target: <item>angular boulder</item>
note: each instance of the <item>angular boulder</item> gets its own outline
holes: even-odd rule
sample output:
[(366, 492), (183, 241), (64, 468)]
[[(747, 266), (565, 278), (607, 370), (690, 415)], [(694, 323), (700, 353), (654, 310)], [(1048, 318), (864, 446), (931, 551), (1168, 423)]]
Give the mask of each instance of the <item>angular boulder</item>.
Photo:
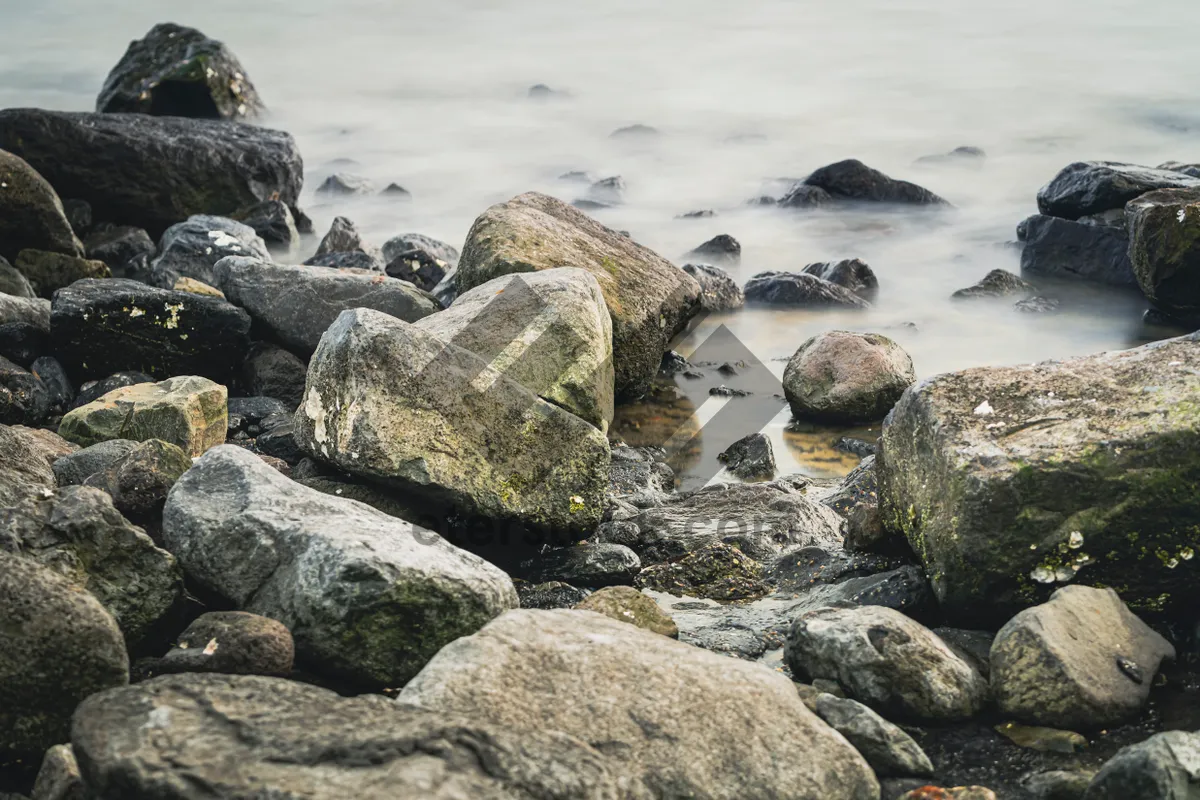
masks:
[(630, 583), (641, 569), (641, 562), (637, 555), (627, 547), (618, 544), (585, 542), (574, 546), (548, 550), (521, 564), (520, 573), (524, 579), (534, 584), (553, 582), (564, 582), (576, 586), (594, 588)]
[(804, 184), (822, 189), (836, 200), (913, 205), (949, 206), (948, 202), (927, 189), (906, 181), (894, 179), (854, 159), (849, 159), (819, 168), (804, 180)]
[(276, 619), (292, 631), (298, 657), (320, 672), (376, 687), (397, 686), (410, 679), (445, 643), (473, 632), (518, 602), (509, 576), (480, 558), (452, 546), (438, 535), (353, 501), (332, 497), (292, 482), (252, 453), (227, 444), (209, 452), (172, 487), (164, 512), (164, 540), (190, 578), (242, 610)]
[(1172, 170), (1157, 169), (1118, 162), (1094, 161), (1073, 163), (1065, 167), (1047, 184), (1039, 190), (1037, 197), (1039, 211), (1044, 215), (1072, 220), (1125, 206), (1127, 202), (1151, 191), (1170, 188), (1200, 188), (1200, 179)]
[(932, 776), (934, 769), (928, 757), (920, 747), (904, 730), (882, 718), (868, 707), (848, 698), (840, 698), (823, 692), (812, 703), (813, 710), (832, 727), (845, 737), (866, 759), (880, 777)]
[(1021, 252), (1021, 269), (1023, 273), (1079, 279), (1116, 286), (1133, 286), (1136, 282), (1129, 253), (1130, 245), (1129, 236), (1124, 228), (1042, 215), (1036, 215), (1025, 220), (1019, 230), (1024, 246)]
[(686, 254), (684, 257), (712, 263), (734, 266), (740, 263), (741, 251), (741, 244), (729, 234), (721, 234), (703, 243)]
[(1177, 730), (1157, 734), (1142, 742), (1122, 748), (1095, 776), (1083, 795), (1081, 800), (1188, 800), (1200, 790), (1200, 734)]
[(1192, 189), (1167, 189), (1146, 194), (1130, 202), (1126, 208), (1130, 234), (1129, 255), (1137, 283), (1149, 301), (1158, 309), (1174, 319), (1191, 324), (1200, 319), (1200, 187)]
[(21, 250), (32, 248), (76, 256), (83, 256), (83, 246), (71, 228), (58, 195), (50, 183), (21, 157), (0, 148), (0, 258), (15, 260)]
[(747, 303), (757, 304), (823, 308), (836, 307), (863, 309), (870, 307), (870, 303), (843, 287), (810, 274), (783, 272), (764, 272), (755, 275), (744, 286), (744, 295)]
[(180, 278), (190, 278), (209, 285), (215, 285), (214, 267), (218, 261), (229, 256), (244, 256), (269, 261), (271, 257), (264, 242), (251, 227), (228, 218), (208, 215), (193, 215), (186, 220), (171, 226), (163, 235), (158, 248), (158, 256), (151, 265), (150, 283), (161, 288), (174, 288)]
[(911, 357), (893, 340), (879, 334), (831, 331), (810, 338), (793, 354), (784, 372), (783, 387), (792, 412), (796, 417), (839, 422), (879, 421), (888, 413), (907, 388), (915, 382), (915, 373)]

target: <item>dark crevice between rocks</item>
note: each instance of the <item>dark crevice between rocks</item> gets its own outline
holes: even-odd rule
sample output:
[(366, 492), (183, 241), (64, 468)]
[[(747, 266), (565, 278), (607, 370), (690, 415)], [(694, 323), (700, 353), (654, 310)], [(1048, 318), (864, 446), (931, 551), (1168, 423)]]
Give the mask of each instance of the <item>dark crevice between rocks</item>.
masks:
[(164, 80), (152, 90), (150, 114), (158, 116), (170, 116), (220, 120), (221, 116), (206, 84), (192, 81)]

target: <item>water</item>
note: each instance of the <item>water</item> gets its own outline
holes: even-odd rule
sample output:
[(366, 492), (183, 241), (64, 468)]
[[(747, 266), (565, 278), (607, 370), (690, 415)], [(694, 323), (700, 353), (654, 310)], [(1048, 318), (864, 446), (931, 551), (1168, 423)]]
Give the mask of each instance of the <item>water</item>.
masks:
[[(1200, 5), (1176, 0), (1144, 4), (1134, 15), (1124, 0), (844, 0), (828, 2), (785, 0), (569, 3), (547, 0), (443, 0), (437, 3), (359, 0), (335, 4), (313, 0), (110, 2), (0, 0), (6, 47), (0, 50), (0, 105), (86, 110), (128, 42), (161, 20), (193, 25), (231, 45), (273, 113), (267, 124), (295, 134), (307, 163), (307, 208), (321, 230), (339, 213), (352, 217), (377, 245), (398, 232), (419, 231), (460, 245), (473, 218), (490, 204), (534, 188), (572, 200), (583, 190), (555, 179), (570, 169), (625, 177), (628, 204), (596, 216), (673, 260), (717, 233), (730, 233), (744, 245), (739, 280), (766, 269), (797, 269), (813, 261), (855, 256), (869, 261), (882, 282), (875, 310), (865, 313), (748, 311), (705, 324), (685, 352), (720, 321), (775, 371), (807, 336), (834, 327), (882, 331), (904, 344), (921, 376), (975, 365), (1020, 363), (1132, 346), (1164, 332), (1143, 329), (1137, 293), (1067, 285), (1047, 289), (1065, 303), (1059, 314), (1031, 316), (1013, 312), (1007, 303), (952, 305), (947, 296), (997, 267), (1017, 269), (1016, 252), (1002, 246), (1020, 219), (1035, 210), (1034, 194), (1061, 166), (1078, 159), (1111, 159), (1145, 163), (1200, 159), (1195, 91), (1200, 64), (1192, 55)], [(745, 200), (848, 156), (925, 186), (954, 202), (957, 211), (940, 215), (793, 213), (745, 207)], [(830, 454), (828, 432), (785, 436), (785, 412), (769, 426), (782, 468), (820, 475), (844, 473), (856, 459)], [(350, 170), (384, 185), (395, 180), (414, 193), (413, 204), (376, 200), (328, 204), (310, 195), (337, 159), (353, 159)], [(917, 168), (913, 160), (961, 145), (981, 146), (989, 155), (980, 168)], [(610, 131), (639, 122), (661, 130), (656, 141), (634, 143), (609, 138)], [(541, 103), (525, 96), (534, 83), (545, 83), (569, 95)], [(716, 218), (680, 221), (677, 214), (714, 208)]]

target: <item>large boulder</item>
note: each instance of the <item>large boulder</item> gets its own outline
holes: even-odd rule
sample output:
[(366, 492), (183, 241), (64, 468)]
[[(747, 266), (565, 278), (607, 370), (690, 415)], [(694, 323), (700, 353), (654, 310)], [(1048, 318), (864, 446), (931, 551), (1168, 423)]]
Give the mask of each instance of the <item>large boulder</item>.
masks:
[(390, 800), (397, 798), (527, 800), (649, 800), (650, 796), (618, 759), (604, 755), (578, 739), (551, 731), (514, 732), (500, 725), (395, 704), (378, 694), (347, 698), (318, 687), (270, 677), (191, 674), (163, 677), (135, 686), (97, 694), (80, 707), (71, 730), (71, 746), (77, 755), (88, 796), (196, 800), (215, 796), (232, 798), (303, 797), (312, 800)]
[(476, 516), (515, 521), (539, 529), (586, 535), (599, 522), (610, 457), (607, 440), (598, 429), (576, 416), (544, 400), (487, 364), (483, 358), (403, 321), (370, 309), (344, 311), (323, 336), (310, 364), (305, 399), (296, 417), (296, 439), (307, 452), (344, 470), (418, 493)]
[(214, 268), (217, 262), (228, 256), (244, 256), (270, 261), (270, 256), (265, 243), (250, 226), (227, 218), (207, 215), (192, 215), (186, 221), (174, 224), (163, 234), (158, 250), (159, 255), (151, 265), (150, 282), (162, 288), (173, 288), (180, 278), (191, 278), (211, 286), (215, 285)]
[(556, 199), (537, 193), (528, 193), (488, 209), (475, 222), (467, 237), (456, 275), (460, 293), (502, 275), (571, 266), (592, 272), (604, 294), (612, 319), (616, 395), (619, 400), (639, 397), (648, 388), (671, 338), (700, 307), (700, 286), (691, 276), (653, 252)]
[(4, 624), (0, 626), (0, 758), (6, 761), (19, 756), (38, 758), (47, 748), (67, 740), (72, 713), (83, 699), (99, 691), (129, 683), (129, 661), (122, 635), (112, 617), (93, 595), (31, 560), (0, 551), (0, 608), (4, 609)]
[(256, 90), (236, 57), (224, 44), (206, 36), (198, 30), (170, 23), (161, 23), (153, 27), (142, 39), (132, 41), (121, 59), (108, 75), (96, 103), (97, 112), (122, 112), (208, 119), (237, 120), (255, 117), (264, 110)]
[(505, 573), (474, 555), (457, 549), (435, 534), (354, 501), (332, 497), (293, 482), (246, 450), (227, 444), (207, 453), (172, 487), (164, 512), (164, 540), (191, 579), (240, 609), (276, 619), (288, 627), (295, 638), (297, 656), (322, 672), (372, 686), (397, 686), (408, 680), (446, 643), (475, 631), (498, 614), (517, 605), (515, 589)]
[(1127, 609), (1114, 590), (1068, 585), (1056, 591), (1047, 603), (1020, 612), (999, 631), (991, 647), (990, 663), (992, 687), (999, 709), (1007, 716), (1026, 723), (1072, 729), (1092, 729), (1116, 724), (1136, 716), (1144, 707), (1161, 660), (1175, 658), (1175, 648)]
[(55, 487), (56, 483), (52, 466), (53, 460), (49, 458), (39, 440), (32, 435), (30, 429), (18, 426), (0, 425), (0, 507), (15, 505), (23, 498), (32, 495), (42, 495)]
[(75, 235), (67, 219), (60, 198), (49, 182), (23, 159), (0, 148), (0, 245), (0, 258), (14, 260), (20, 251), (29, 248), (79, 256), (84, 254), (83, 245)]
[(947, 206), (948, 202), (925, 188), (909, 182), (895, 179), (854, 159), (849, 159), (820, 168), (813, 172), (803, 181), (804, 185), (819, 187), (837, 200), (894, 204)]
[(1129, 236), (1123, 227), (1069, 220), (1043, 215), (1035, 215), (1023, 221), (1019, 230), (1024, 246), (1021, 252), (1021, 269), (1023, 273), (1079, 279), (1120, 286), (1134, 286), (1135, 279), (1129, 253)]
[(572, 267), (500, 276), (460, 295), (448, 309), (417, 321), (415, 326), (477, 355), (501, 373), (544, 398), (605, 431), (613, 417), (613, 352), (611, 320), (599, 284), (589, 272)]
[(884, 523), (895, 532), (904, 535), (925, 566), (942, 606), (952, 615), (1003, 620), (1017, 609), (1040, 602), (1058, 582), (1113, 586), (1135, 610), (1189, 603), (1196, 595), (1197, 509), (1191, 498), (1200, 470), (1194, 398), (1200, 387), (1200, 338), (1192, 335), (1127, 350), (1060, 362), (972, 369), (930, 378), (906, 392), (883, 427), (883, 450), (877, 466)]
[(245, 309), (263, 332), (302, 356), (308, 356), (316, 349), (321, 337), (342, 311), (354, 308), (372, 309), (408, 322), (414, 322), (439, 310), (441, 306), (428, 295), (405, 282), (362, 270), (328, 268), (316, 266), (284, 266), (245, 257), (222, 259), (214, 268), (214, 283), (231, 302)]
[(1177, 730), (1157, 734), (1144, 741), (1123, 748), (1097, 772), (1081, 800), (1188, 800), (1200, 792), (1200, 734)]
[(652, 632), (590, 612), (519, 610), (505, 614), (475, 634), (447, 645), (403, 691), (397, 702), (445, 713), (470, 713), (517, 732), (559, 731), (578, 737), (607, 752), (619, 753), (630, 776), (640, 776), (656, 797), (744, 798), (749, 797), (876, 800), (880, 790), (872, 772), (860, 755), (804, 706), (790, 681), (767, 668), (703, 651)]
[(1044, 215), (1072, 220), (1125, 206), (1127, 202), (1153, 190), (1171, 188), (1200, 188), (1200, 179), (1177, 171), (1152, 168), (1116, 162), (1094, 161), (1073, 163), (1064, 168), (1047, 184), (1040, 189), (1037, 196), (1039, 211)]
[(847, 308), (862, 309), (870, 307), (870, 303), (844, 287), (811, 274), (769, 271), (754, 275), (744, 286), (744, 295), (747, 303), (756, 304), (822, 308)]
[(0, 548), (38, 562), (69, 580), (73, 586), (89, 591), (105, 606), (131, 646), (141, 642), (183, 597), (183, 577), (174, 557), (155, 546), (145, 532), (127, 521), (104, 492), (90, 487), (73, 486), (32, 498), (0, 511)]
[(879, 334), (831, 331), (809, 338), (791, 357), (784, 373), (783, 387), (792, 412), (796, 417), (839, 422), (879, 421), (888, 413), (906, 389), (916, 381), (912, 358), (893, 340)]
[(1154, 306), (1171, 317), (1190, 324), (1200, 321), (1200, 187), (1192, 189), (1167, 189), (1146, 194), (1129, 203), (1126, 208), (1130, 234), (1129, 251), (1133, 273), (1140, 288)]
[(223, 121), (127, 114), (72, 113), (29, 109), (0, 110), (0, 148), (20, 156), (45, 177), (60, 195), (85, 200), (114, 223), (142, 227), (155, 238), (171, 225), (195, 214), (227, 215), (245, 206), (275, 197), (294, 207), (302, 185), (303, 165), (294, 141), (288, 133)]

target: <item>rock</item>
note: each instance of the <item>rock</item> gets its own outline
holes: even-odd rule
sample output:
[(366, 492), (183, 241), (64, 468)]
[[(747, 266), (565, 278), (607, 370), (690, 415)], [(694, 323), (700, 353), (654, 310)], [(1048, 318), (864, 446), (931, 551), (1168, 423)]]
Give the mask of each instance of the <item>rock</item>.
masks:
[[(817, 208), (824, 207), (834, 204), (835, 200), (831, 194), (821, 187), (801, 183), (793, 187), (778, 201), (777, 206), (784, 208)], [(772, 201), (771, 203), (757, 203), (761, 205), (776, 204)], [(771, 198), (759, 198), (762, 200)]]
[(927, 785), (910, 791), (901, 796), (898, 800), (997, 800), (996, 794), (985, 787), (979, 786), (962, 786), (946, 789)]
[(736, 239), (726, 234), (721, 234), (691, 250), (685, 257), (694, 258), (706, 263), (710, 263), (730, 265), (736, 265), (740, 262), (741, 252), (741, 245)]
[(68, 580), (72, 585), (93, 594), (112, 616), (131, 646), (143, 641), (183, 597), (183, 576), (173, 556), (155, 546), (146, 534), (123, 517), (106, 494), (92, 487), (69, 486), (47, 496), (31, 497), (7, 509), (0, 509), (0, 548), (42, 564)]
[(287, 204), (277, 200), (265, 200), (230, 213), (230, 217), (250, 227), (258, 237), (262, 239), (267, 246), (288, 249), (299, 244), (299, 232), (292, 213)]
[(445, 279), (451, 268), (445, 262), (435, 258), (422, 250), (415, 249), (401, 252), (385, 266), (384, 272), (391, 277), (410, 282), (422, 290), (432, 292)]
[(927, 722), (943, 722), (971, 718), (983, 708), (988, 696), (987, 682), (932, 632), (897, 611), (876, 605), (850, 608), (820, 608), (797, 617), (788, 635), (784, 658), (796, 675), (837, 679), (851, 697), (880, 711)]
[(0, 627), (0, 753), (6, 761), (13, 757), (39, 757), (46, 749), (67, 739), (72, 715), (80, 701), (98, 691), (129, 682), (129, 662), (120, 630), (97, 598), (31, 560), (0, 551), (0, 607), (5, 608), (5, 624)]
[(937, 627), (932, 630), (962, 659), (976, 668), (984, 678), (990, 678), (990, 649), (996, 635), (990, 632), (943, 627)]
[(151, 283), (162, 288), (173, 288), (180, 277), (192, 278), (211, 286), (215, 285), (214, 268), (217, 262), (228, 256), (245, 256), (270, 261), (270, 256), (265, 243), (250, 226), (222, 217), (203, 215), (193, 215), (187, 220), (171, 226), (164, 234), (159, 246), (159, 254), (151, 267)]
[(594, 202), (606, 205), (620, 205), (624, 203), (624, 195), (627, 188), (622, 176), (613, 176), (593, 182), (588, 188), (586, 198)]
[(192, 457), (200, 456), (209, 449), (224, 442), (227, 428), (227, 391), (225, 387), (198, 376), (183, 376), (152, 384), (138, 384), (115, 390), (93, 402), (72, 410), (63, 419), (58, 433), (64, 438), (86, 447), (108, 439), (130, 439), (141, 442), (157, 438), (175, 445)]
[(51, 184), (34, 168), (18, 155), (0, 149), (0, 258), (12, 260), (24, 249), (44, 250), (74, 256), (83, 256), (83, 248), (66, 217), (62, 203)]
[(872, 455), (866, 457), (846, 476), (835, 490), (821, 500), (822, 503), (844, 515), (848, 514), (854, 508), (862, 504), (878, 504), (877, 480), (875, 463), (877, 458)]
[(571, 608), (588, 597), (592, 593), (588, 590), (575, 587), (565, 583), (554, 581), (536, 585), (517, 580), (515, 583), (520, 601), (520, 607), (542, 609)]
[(375, 193), (375, 188), (371, 181), (363, 177), (346, 173), (337, 173), (327, 177), (324, 181), (316, 190), (317, 195), (342, 196), (367, 195)]
[(50, 349), (49, 334), (39, 326), (21, 322), (0, 324), (0, 356), (19, 366), (27, 366)]
[(811, 264), (805, 267), (803, 272), (837, 285), (857, 294), (868, 294), (879, 288), (878, 280), (870, 266), (860, 259), (845, 259), (835, 262), (823, 262)]
[(1027, 774), (1020, 779), (1020, 786), (1039, 800), (1083, 800), (1085, 793), (1095, 774), (1095, 770), (1051, 770), (1044, 772)]
[(1087, 224), (1082, 221), (1076, 222), (1049, 216), (1036, 215), (1024, 221), (1021, 229), (1024, 246), (1021, 253), (1021, 268), (1024, 273), (1073, 278), (1119, 286), (1130, 286), (1136, 283), (1129, 254), (1129, 237), (1123, 228)]
[(503, 375), (606, 432), (613, 415), (612, 323), (599, 284), (589, 272), (571, 267), (498, 277), (460, 295), (448, 309), (416, 321), (416, 327), (473, 353)]
[(70, 408), (75, 396), (75, 390), (61, 363), (50, 356), (35, 358), (30, 368), (30, 372), (38, 378), (46, 389), (49, 397), (51, 415), (63, 413)]
[[(709, 653), (589, 611), (509, 611), (477, 633), (446, 646), (401, 693), (397, 702), (446, 713), (469, 712), (516, 731), (557, 730), (603, 746), (605, 752), (619, 753), (629, 776), (640, 776), (655, 796), (727, 798), (764, 797), (834, 797), (856, 800), (877, 799), (879, 787), (863, 759), (804, 706), (788, 679), (763, 667)], [(688, 710), (707, 709), (699, 718)], [(557, 699), (569, 695), (571, 704)]]
[(104, 262), (40, 250), (26, 249), (18, 254), (15, 264), (16, 269), (25, 276), (36, 294), (43, 297), (50, 298), (56, 290), (85, 278), (110, 278), (110, 270)]
[(0, 507), (15, 505), (27, 496), (41, 495), (55, 487), (55, 477), (51, 467), (53, 459), (48, 457), (45, 447), (41, 441), (33, 436), (30, 429), (17, 426), (0, 425)]
[(459, 251), (450, 245), (419, 233), (409, 233), (392, 237), (383, 245), (382, 252), (384, 260), (390, 263), (396, 259), (400, 254), (414, 250), (419, 250), (428, 254), (435, 259), (443, 261), (452, 266), (456, 265), (459, 260)]
[(1198, 473), (1191, 456), (1194, 432), (1191, 399), (1200, 384), (1191, 367), (1200, 365), (1200, 348), (1190, 335), (1126, 351), (1034, 365), (979, 368), (933, 377), (904, 394), (883, 429), (883, 450), (878, 466), (882, 514), (888, 529), (904, 535), (925, 566), (941, 605), (957, 617), (992, 620), (1043, 600), (1059, 581), (1114, 586), (1131, 608), (1159, 608), (1189, 601), (1195, 595), (1193, 507), (1185, 498)]
[(1174, 319), (1190, 324), (1200, 318), (1200, 248), (1195, 242), (1200, 224), (1200, 188), (1194, 189), (1170, 189), (1152, 192), (1130, 202), (1126, 208), (1130, 231), (1129, 254), (1137, 284), (1154, 307)]
[(290, 352), (270, 343), (258, 342), (250, 346), (241, 370), (241, 385), (249, 395), (275, 397), (294, 409), (301, 403), (308, 365)]
[(764, 434), (758, 433), (743, 438), (735, 442), (719, 455), (718, 459), (723, 462), (730, 473), (745, 480), (770, 480), (775, 476), (776, 465), (770, 440)]
[(700, 287), (692, 277), (647, 249), (555, 199), (536, 193), (529, 193), (492, 207), (476, 220), (467, 238), (455, 281), (461, 293), (501, 275), (549, 269), (569, 265), (590, 271), (601, 287), (612, 318), (616, 399), (635, 399), (647, 390), (671, 338), (700, 307)]
[(245, 312), (219, 299), (155, 288), (129, 280), (88, 280), (80, 281), (56, 293), (51, 310), (52, 334), (56, 356), (76, 379), (107, 376), (118, 371), (139, 370), (160, 378), (186, 374), (202, 375), (224, 383), (233, 372), (249, 347), (250, 318)]
[(177, 482), (169, 495), (164, 514), (164, 538), (169, 549), (176, 554), (190, 579), (243, 610), (276, 619), (292, 630), (298, 657), (323, 673), (374, 686), (396, 686), (408, 680), (447, 642), (475, 631), (493, 617), (518, 603), (508, 575), (476, 556), (453, 547), (436, 534), (353, 501), (331, 497), (293, 482), (244, 449), (228, 445), (214, 448)]
[(49, 393), (38, 377), (0, 355), (0, 424), (12, 425), (19, 424), (36, 425), (44, 421), (49, 413), (50, 405)]
[(375, 311), (360, 308), (344, 312), (326, 332), (310, 365), (305, 400), (296, 419), (296, 440), (310, 454), (351, 473), (414, 491), (471, 515), (518, 522), (532, 528), (574, 535), (590, 533), (599, 521), (603, 494), (608, 478), (609, 450), (604, 434), (587, 422), (541, 399), (470, 352), (407, 323)]
[(1084, 750), (1088, 745), (1087, 737), (1075, 732), (1042, 727), (1032, 727), (1009, 722), (993, 727), (997, 732), (1018, 746), (1041, 752), (1051, 752), (1071, 754)]
[(27, 278), (2, 257), (0, 257), (0, 293), (19, 298), (32, 298), (36, 296)]
[(317, 256), (335, 253), (342, 253), (357, 252), (370, 254), (371, 250), (364, 242), (361, 235), (352, 221), (346, 217), (338, 216), (333, 220), (330, 230), (322, 239), (316, 252)]
[(705, 264), (685, 264), (682, 269), (693, 277), (701, 287), (700, 302), (703, 309), (707, 311), (730, 311), (743, 307), (745, 303), (745, 296), (740, 286), (723, 270), (718, 267)]
[(574, 606), (578, 610), (595, 612), (616, 620), (628, 623), (649, 631), (673, 638), (678, 638), (679, 634), (678, 628), (670, 616), (651, 598), (637, 589), (627, 586), (611, 586), (599, 590)]
[(157, 538), (160, 532), (163, 506), (169, 491), (174, 484), (192, 465), (191, 457), (176, 445), (157, 439), (151, 439), (140, 444), (114, 462), (93, 473), (84, 480), (83, 485), (100, 489), (108, 494), (117, 510), (133, 523), (142, 527), (153, 537)]
[(413, 195), (406, 189), (398, 183), (392, 182), (387, 185), (379, 194), (382, 196), (389, 197), (395, 200), (411, 201)]
[(153, 27), (144, 38), (131, 42), (123, 57), (108, 75), (96, 103), (97, 112), (118, 112), (239, 121), (257, 116), (265, 110), (256, 90), (236, 57), (223, 43), (209, 38), (198, 30), (169, 23), (161, 23)]
[(625, 126), (617, 129), (610, 134), (610, 138), (635, 139), (651, 139), (656, 138), (660, 135), (660, 131), (654, 127), (639, 123), (628, 126)]
[(911, 358), (897, 343), (879, 334), (830, 331), (811, 338), (801, 345), (789, 361), (783, 377), (784, 392), (795, 417), (838, 422), (878, 421), (888, 413), (908, 387), (916, 381)]
[(917, 159), (914, 163), (918, 165), (935, 166), (968, 166), (979, 167), (986, 157), (986, 153), (980, 148), (972, 146), (960, 146), (947, 153), (923, 156)]
[(82, 385), (71, 407), (78, 408), (94, 401), (116, 389), (138, 384), (155, 382), (153, 377), (137, 371), (123, 371), (112, 374), (100, 381), (90, 381)]
[(360, 251), (339, 251), (318, 254), (306, 260), (303, 265), (340, 269), (341, 270), (350, 269), (377, 274), (385, 271), (385, 266), (377, 256)]
[(1185, 800), (1200, 789), (1200, 734), (1181, 731), (1169, 731), (1157, 734), (1142, 742), (1122, 748), (1096, 775), (1082, 797), (1086, 800)]
[(999, 631), (990, 651), (992, 690), (1002, 713), (1025, 723), (1063, 727), (1101, 728), (1136, 717), (1145, 704), (1161, 660), (1175, 658), (1175, 648), (1130, 612), (1112, 589), (1099, 589), (1083, 586), (1066, 586), (1056, 591), (1047, 603), (1020, 612)]
[(437, 311), (440, 305), (429, 296), (403, 281), (361, 271), (346, 271), (310, 266), (288, 266), (272, 264), (248, 258), (231, 258), (220, 261), (215, 270), (215, 285), (223, 291), (231, 302), (245, 309), (258, 326), (281, 344), (303, 357), (315, 351), (322, 336), (342, 311), (352, 308), (371, 309), (408, 322), (414, 322)]
[(1040, 297), (1033, 297), (1015, 303), (1013, 307), (1016, 311), (1024, 313), (1051, 313), (1058, 310), (1061, 304), (1057, 299)]
[(164, 657), (153, 663), (155, 674), (190, 672), (208, 672), (245, 675), (286, 676), (293, 670), (294, 646), (291, 634), (285, 626), (278, 621), (254, 614), (234, 611), (205, 613), (191, 623)]
[(794, 596), (796, 600), (790, 608), (792, 617), (825, 607), (844, 607), (848, 605), (877, 606), (896, 610), (913, 619), (931, 621), (937, 617), (937, 606), (928, 583), (920, 569), (910, 564), (893, 570), (816, 585)]
[[(313, 800), (389, 800), (396, 797), (543, 798), (550, 800), (648, 800), (652, 796), (625, 771), (622, 761), (602, 754), (578, 739), (552, 731), (515, 732), (470, 716), (453, 716), (396, 704), (377, 694), (346, 698), (324, 689), (273, 677), (191, 674), (165, 677), (90, 698), (79, 710), (72, 733), (72, 746), (82, 762), (89, 796), (151, 797), (172, 786), (177, 798), (195, 800), (212, 791), (226, 797), (278, 797), (302, 795)], [(171, 735), (147, 735), (146, 731), (168, 724)]]
[(86, 255), (90, 259), (102, 261), (109, 266), (113, 277), (139, 280), (144, 282), (149, 280), (150, 263), (157, 252), (157, 246), (144, 229), (128, 226), (116, 226), (109, 224), (102, 224), (93, 229), (85, 240)]
[(89, 477), (118, 463), (139, 447), (140, 442), (124, 439), (114, 439), (103, 441), (61, 457), (53, 462), (52, 469), (58, 486), (63, 487), (83, 484)]
[(230, 436), (241, 431), (253, 437), (261, 432), (269, 424), (268, 420), (284, 424), (291, 421), (291, 415), (294, 409), (278, 399), (266, 397), (235, 397), (228, 400), (228, 428)]
[(675, 473), (665, 462), (666, 452), (656, 448), (636, 448), (625, 445), (612, 447), (608, 494), (612, 498), (625, 498), (638, 507), (651, 507), (659, 505), (674, 491)]
[(18, 154), (43, 175), (60, 194), (85, 200), (112, 222), (144, 228), (153, 237), (194, 214), (224, 215), (275, 196), (294, 208), (302, 184), (302, 161), (290, 134), (238, 123), (178, 117), (157, 117), (140, 114), (99, 114), (46, 111), (35, 109), (0, 110), (0, 148)]
[(1095, 161), (1073, 163), (1064, 168), (1046, 185), (1039, 190), (1037, 200), (1040, 214), (1071, 220), (1125, 206), (1127, 202), (1154, 190), (1173, 188), (1200, 188), (1200, 180), (1179, 172), (1151, 168), (1116, 162)]
[(627, 547), (616, 544), (594, 543), (584, 543), (575, 546), (545, 551), (521, 564), (520, 572), (530, 583), (563, 582), (576, 586), (594, 588), (631, 583), (641, 569), (641, 562), (637, 555)]
[(72, 229), (78, 236), (82, 236), (93, 224), (92, 210), (90, 204), (83, 200), (73, 199), (63, 200), (64, 213)]
[(715, 542), (688, 553), (672, 562), (648, 566), (638, 574), (634, 584), (638, 587), (680, 595), (718, 600), (743, 600), (756, 598), (768, 593), (770, 588), (762, 581), (762, 565), (744, 554), (736, 547), (720, 542)]
[(928, 757), (916, 742), (900, 728), (884, 719), (866, 706), (851, 699), (839, 698), (823, 692), (815, 700), (813, 710), (827, 723), (846, 738), (863, 756), (880, 777), (903, 777), (908, 776), (927, 777), (933, 774), (934, 768)]
[(870, 304), (847, 289), (811, 275), (785, 272), (763, 272), (755, 275), (746, 284), (743, 292), (748, 303), (805, 307), (818, 307), (870, 308)]
[(305, 457), (306, 453), (295, 440), (294, 423), (288, 423), (274, 427), (259, 435), (255, 441), (255, 447), (261, 454), (277, 458), (288, 464), (295, 464)]
[(180, 291), (203, 296), (214, 297), (222, 300), (226, 299), (223, 293), (210, 285), (195, 279), (186, 277), (181, 277), (176, 279), (171, 288), (175, 291)]
[[(870, 578), (873, 583), (886, 580), (888, 576), (887, 571), (906, 565), (904, 561), (895, 558), (869, 554), (845, 552), (834, 544), (823, 547), (814, 545), (798, 546), (787, 549), (773, 560), (767, 563), (766, 580), (780, 591), (786, 593), (806, 593), (815, 586), (843, 583), (852, 578)], [(876, 601), (861, 604), (888, 604)]]
[(1030, 295), (1036, 289), (1029, 283), (1007, 271), (1000, 269), (994, 269), (973, 286), (956, 291), (951, 297), (957, 299), (996, 298), (1017, 295)]
[(948, 202), (926, 189), (910, 182), (894, 179), (877, 170), (870, 168), (858, 160), (850, 159), (823, 167), (815, 171), (804, 180), (805, 184), (823, 189), (837, 200), (913, 205), (949, 206)]
[(88, 800), (79, 766), (70, 745), (55, 745), (46, 751), (35, 783), (31, 800)]

